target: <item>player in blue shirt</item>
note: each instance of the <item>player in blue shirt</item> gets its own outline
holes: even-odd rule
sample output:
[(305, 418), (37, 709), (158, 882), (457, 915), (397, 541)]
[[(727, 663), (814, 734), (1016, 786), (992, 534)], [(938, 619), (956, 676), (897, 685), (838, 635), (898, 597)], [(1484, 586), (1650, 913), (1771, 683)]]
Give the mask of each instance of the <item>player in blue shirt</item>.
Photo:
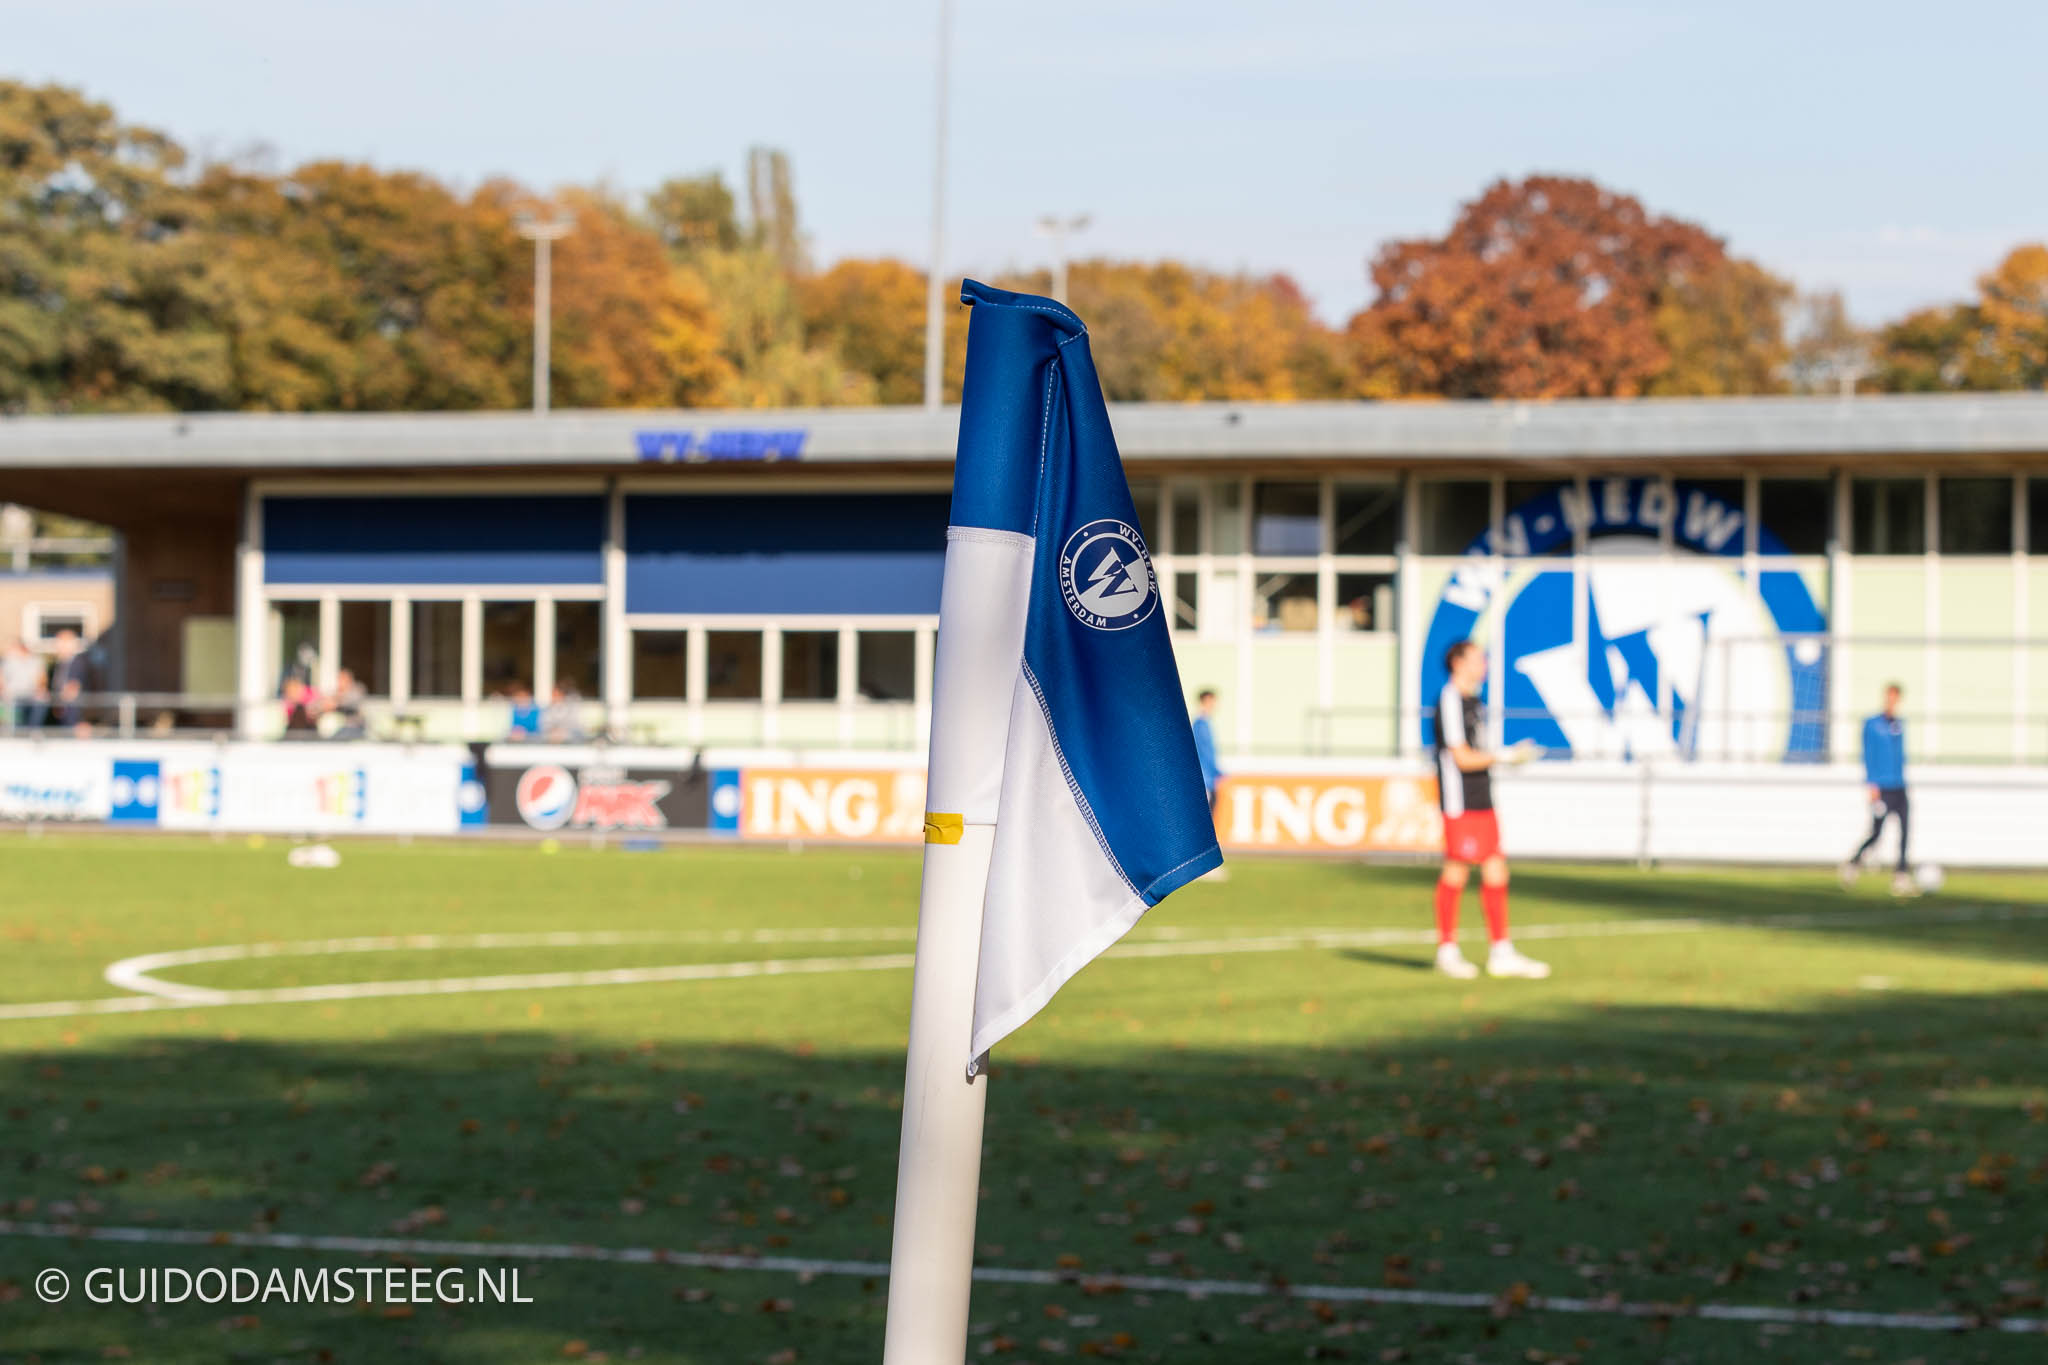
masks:
[(1893, 895), (1913, 895), (1916, 887), (1908, 871), (1909, 802), (1905, 785), (1905, 746), (1903, 722), (1898, 712), (1903, 690), (1896, 682), (1885, 687), (1881, 712), (1866, 719), (1862, 732), (1862, 755), (1872, 823), (1869, 835), (1840, 870), (1844, 887), (1855, 884), (1862, 861), (1878, 840), (1888, 819), (1895, 815), (1899, 825), (1898, 855), (1892, 887)]
[[(1197, 695), (1197, 714), (1192, 723), (1193, 739), (1213, 819), (1219, 798), (1221, 776), (1212, 721), (1218, 705), (1218, 695), (1214, 689), (1204, 688)], [(1228, 875), (1225, 867), (1219, 866), (1204, 875), (1207, 880), (1227, 880)]]

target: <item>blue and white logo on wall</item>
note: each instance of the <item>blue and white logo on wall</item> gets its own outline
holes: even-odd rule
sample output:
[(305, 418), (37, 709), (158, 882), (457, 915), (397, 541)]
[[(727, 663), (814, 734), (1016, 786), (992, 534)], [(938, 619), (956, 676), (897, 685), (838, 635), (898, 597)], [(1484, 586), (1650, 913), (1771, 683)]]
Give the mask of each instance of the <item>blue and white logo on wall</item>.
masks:
[[(1472, 637), (1503, 656), (1496, 665), (1505, 743), (1531, 739), (1553, 752), (1589, 757), (1695, 756), (1764, 759), (1820, 759), (1825, 753), (1826, 617), (1770, 529), (1757, 526), (1758, 567), (1752, 578), (1743, 565), (1746, 513), (1704, 486), (1642, 478), (1616, 478), (1551, 489), (1508, 511), (1498, 532), (1476, 538), (1441, 595), (1429, 627), (1421, 660), (1424, 744), (1434, 741), (1427, 709), (1446, 681), (1442, 654), (1455, 641)], [(1583, 526), (1588, 538), (1584, 573), (1576, 578), (1569, 565), (1575, 531)], [(1663, 557), (1661, 535), (1668, 524), (1674, 552)]]
[(1124, 630), (1142, 623), (1157, 607), (1159, 599), (1154, 572), (1138, 529), (1119, 520), (1103, 519), (1084, 524), (1069, 537), (1061, 551), (1059, 572), (1062, 595), (1076, 619), (1099, 630)]
[(162, 793), (161, 770), (159, 761), (115, 759), (113, 763), (109, 791), (109, 817), (110, 822), (154, 825), (158, 822)]
[(742, 809), (741, 769), (720, 769), (712, 771), (708, 801), (708, 827), (715, 832), (735, 835), (739, 832)]

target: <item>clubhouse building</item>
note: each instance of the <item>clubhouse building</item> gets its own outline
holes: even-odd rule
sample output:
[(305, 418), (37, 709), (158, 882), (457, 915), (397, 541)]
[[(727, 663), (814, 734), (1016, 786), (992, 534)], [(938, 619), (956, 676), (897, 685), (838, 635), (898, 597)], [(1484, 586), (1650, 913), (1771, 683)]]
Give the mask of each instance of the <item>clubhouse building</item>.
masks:
[[(1124, 405), (1111, 410), (1187, 687), (1217, 689), (1224, 757), (1397, 758), (1425, 745), (1443, 645), (1469, 634), (1490, 644), (1499, 734), (1591, 757), (1841, 758), (1885, 679), (1906, 685), (1921, 757), (2000, 763), (2048, 761), (2048, 394), (1469, 403)], [(926, 731), (957, 408), (808, 411), (406, 415), (22, 417), (0, 419), (0, 499), (99, 521), (120, 536), (105, 689), (145, 695), (142, 709), (259, 738), (281, 732), (280, 678), (303, 659), (326, 690), (345, 668), (367, 689), (372, 737), (472, 742), (504, 736), (514, 691), (563, 689), (589, 730), (635, 746), (915, 755)]]

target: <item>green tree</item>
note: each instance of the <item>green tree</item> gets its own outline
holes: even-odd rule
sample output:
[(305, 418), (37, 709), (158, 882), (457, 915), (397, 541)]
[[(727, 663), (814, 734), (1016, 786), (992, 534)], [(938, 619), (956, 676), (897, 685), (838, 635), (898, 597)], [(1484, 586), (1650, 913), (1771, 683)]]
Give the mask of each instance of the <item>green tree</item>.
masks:
[(1986, 367), (2000, 388), (2041, 389), (2048, 383), (2048, 244), (2026, 244), (2011, 251), (1994, 270), (1980, 280), (1979, 313), (1983, 329), (1982, 352)]
[(646, 212), (659, 237), (671, 250), (685, 257), (701, 250), (733, 250), (741, 244), (741, 234), (732, 193), (718, 173), (712, 172), (694, 177), (669, 178), (647, 196)]
[(0, 81), (0, 405), (20, 410), (117, 410), (215, 406), (231, 384), (226, 345), (208, 325), (205, 304), (206, 251), (192, 231), (193, 203), (175, 177), (186, 162), (182, 148), (157, 131), (121, 123), (110, 108), (67, 88)]
[(2038, 389), (2048, 385), (2048, 246), (2028, 243), (2016, 248), (1980, 280), (1977, 301), (1919, 310), (1883, 328), (1877, 341), (1875, 386), (1890, 392)]
[(1657, 396), (1716, 396), (1776, 393), (1786, 388), (1785, 372), (1791, 353), (1785, 338), (1784, 313), (1795, 292), (1791, 284), (1749, 261), (1725, 257), (1704, 269), (1676, 271), (1659, 290), (1654, 321), (1656, 337), (1668, 357), (1666, 366), (1648, 380), (1644, 392)]

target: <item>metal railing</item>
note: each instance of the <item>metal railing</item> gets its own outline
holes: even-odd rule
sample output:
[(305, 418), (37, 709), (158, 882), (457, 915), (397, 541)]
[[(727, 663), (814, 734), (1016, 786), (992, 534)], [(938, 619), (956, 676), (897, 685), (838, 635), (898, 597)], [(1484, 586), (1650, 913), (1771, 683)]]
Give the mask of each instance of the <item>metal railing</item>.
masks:
[[(274, 697), (245, 703), (231, 694), (99, 690), (69, 698), (39, 698), (30, 702), (0, 702), (0, 737), (49, 739), (232, 738), (245, 732), (279, 741), (298, 742), (477, 743), (507, 740), (500, 706), (436, 699), (417, 705), (366, 698), (359, 730), (328, 712), (313, 730), (284, 731), (285, 703)], [(787, 711), (771, 737), (766, 704), (754, 705), (751, 725), (734, 725), (729, 717), (708, 727), (704, 739), (689, 738), (686, 707), (666, 700), (628, 706), (622, 716), (605, 719), (595, 703), (583, 707), (580, 732), (567, 742), (629, 744), (638, 747), (700, 748), (706, 745), (897, 752), (919, 748), (924, 743), (911, 702), (859, 702), (860, 734), (850, 740), (816, 732), (816, 725), (793, 734)], [(468, 724), (447, 725), (449, 717), (467, 717)]]

